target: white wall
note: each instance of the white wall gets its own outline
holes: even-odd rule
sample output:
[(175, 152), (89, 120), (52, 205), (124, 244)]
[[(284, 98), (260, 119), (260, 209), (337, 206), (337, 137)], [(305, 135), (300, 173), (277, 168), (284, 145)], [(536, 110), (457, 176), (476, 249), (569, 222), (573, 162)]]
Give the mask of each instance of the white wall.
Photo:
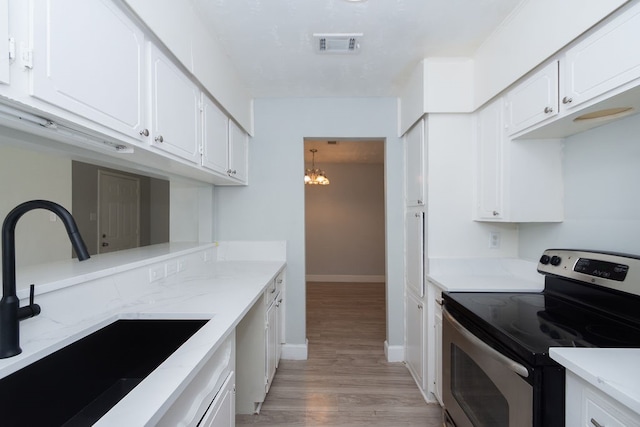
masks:
[(564, 171), (565, 199), (565, 221), (557, 224), (521, 224), (520, 229), (520, 257), (531, 260), (537, 260), (545, 248), (569, 248), (603, 250), (640, 254), (640, 115), (636, 115), (569, 137), (565, 140)]
[(305, 344), (305, 259), (303, 159), (305, 137), (331, 139), (360, 137), (386, 139), (385, 148), (387, 315), (388, 322), (387, 339), (389, 345), (403, 346), (403, 212), (403, 146), (397, 135), (397, 100), (393, 98), (355, 98), (351, 99), (321, 98), (315, 99), (259, 99), (255, 101), (255, 136), (249, 145), (249, 176), (250, 186), (242, 188), (216, 188), (214, 201), (215, 237), (221, 240), (287, 240), (287, 278), (286, 335), (288, 344), (301, 345)]
[[(26, 150), (6, 145), (0, 130), (0, 220), (4, 220), (7, 214), (18, 204), (35, 199), (51, 200), (71, 211), (72, 207), (71, 188), (71, 160), (64, 158)], [(71, 258), (71, 245), (61, 220), (50, 221), (50, 211), (38, 209), (27, 213), (17, 222), (16, 233), (16, 266), (18, 273), (21, 267)]]
[[(427, 124), (428, 152), (427, 156), (428, 184), (428, 258), (508, 257), (517, 257), (518, 231), (516, 225), (508, 224), (477, 222), (472, 220), (475, 182), (473, 148), (473, 139), (474, 122), (471, 114), (429, 114)], [(489, 249), (489, 234), (492, 230), (500, 232), (501, 244), (499, 249)]]
[[(331, 181), (329, 186), (313, 185), (305, 185), (306, 275), (309, 280), (318, 281), (375, 281), (384, 280), (385, 268), (384, 164), (335, 163), (325, 164), (316, 162), (316, 167), (324, 170)], [(358, 144), (376, 143), (374, 142), (359, 142)]]

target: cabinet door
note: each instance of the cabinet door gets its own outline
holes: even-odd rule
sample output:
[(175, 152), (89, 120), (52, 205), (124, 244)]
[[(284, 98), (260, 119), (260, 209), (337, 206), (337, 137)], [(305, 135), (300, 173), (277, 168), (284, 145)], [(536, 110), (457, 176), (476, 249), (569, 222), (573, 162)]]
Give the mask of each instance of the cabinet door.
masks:
[(282, 347), (284, 339), (284, 298), (284, 292), (280, 292), (276, 300), (276, 307), (277, 311), (276, 318), (276, 338), (275, 342), (276, 344), (275, 365), (276, 369), (278, 367), (280, 359), (281, 359)]
[(9, 43), (3, 42), (9, 40), (9, 11), (8, 0), (0, 0), (0, 40), (3, 41), (0, 45), (0, 84), (10, 84), (10, 73), (9, 50)]
[(248, 143), (248, 135), (236, 124), (230, 120), (229, 123), (229, 167), (228, 174), (232, 177), (243, 183), (247, 183)]
[(266, 376), (265, 383), (265, 392), (268, 392), (275, 374), (276, 368), (277, 347), (279, 346), (277, 329), (278, 329), (276, 300), (274, 301), (267, 310), (266, 314), (267, 320), (266, 328), (265, 357)]
[(425, 122), (423, 118), (409, 130), (405, 136), (406, 170), (406, 206), (423, 206), (425, 203), (425, 185), (424, 187), (425, 172), (424, 168), (425, 162), (424, 156), (425, 148)]
[(225, 175), (227, 174), (229, 153), (229, 120), (225, 113), (220, 110), (208, 97), (204, 97), (203, 104), (203, 148), (202, 165), (207, 168)]
[(485, 220), (490, 219), (499, 220), (504, 217), (503, 207), (503, 146), (504, 140), (503, 117), (503, 99), (499, 98), (482, 109), (477, 113), (476, 156), (477, 183), (476, 192), (477, 218)]
[(435, 309), (434, 336), (434, 353), (435, 355), (434, 360), (435, 368), (434, 391), (435, 396), (440, 403), (443, 404), (442, 395), (442, 306), (441, 308), (442, 299), (438, 291), (438, 296), (436, 299)]
[(506, 97), (507, 113), (507, 124), (508, 134), (512, 135), (527, 128), (558, 114), (558, 61), (554, 61), (509, 91)]
[(407, 286), (416, 294), (423, 298), (425, 289), (424, 282), (424, 213), (422, 212), (408, 212), (406, 215), (406, 265), (405, 263)]
[(151, 96), (152, 129), (151, 138), (153, 146), (191, 162), (200, 164), (200, 92), (196, 85), (169, 59), (157, 48), (150, 44)]
[(200, 427), (229, 427), (235, 425), (235, 377), (233, 371), (227, 379), (216, 397), (198, 425)]
[(143, 101), (144, 35), (110, 0), (33, 0), (33, 66), (31, 86), (31, 95), (49, 103), (136, 138), (140, 138), (139, 133), (143, 125)]
[(424, 306), (421, 300), (407, 291), (406, 294), (406, 331), (405, 344), (406, 362), (408, 367), (413, 374), (419, 386), (425, 390), (424, 378), (425, 366), (424, 337)]
[(617, 87), (640, 77), (640, 49), (636, 48), (640, 40), (640, 4), (638, 4), (571, 48), (566, 53), (564, 63), (564, 89), (561, 96), (564, 108), (569, 109)]

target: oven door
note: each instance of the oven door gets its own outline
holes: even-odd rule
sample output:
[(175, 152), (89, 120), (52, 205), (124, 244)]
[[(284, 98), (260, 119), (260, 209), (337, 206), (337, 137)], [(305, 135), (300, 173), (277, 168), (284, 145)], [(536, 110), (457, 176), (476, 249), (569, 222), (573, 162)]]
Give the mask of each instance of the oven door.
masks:
[(443, 401), (445, 409), (456, 427), (530, 427), (533, 423), (533, 388), (525, 379), (529, 374), (525, 366), (508, 358), (485, 343), (467, 330), (444, 308), (443, 315)]

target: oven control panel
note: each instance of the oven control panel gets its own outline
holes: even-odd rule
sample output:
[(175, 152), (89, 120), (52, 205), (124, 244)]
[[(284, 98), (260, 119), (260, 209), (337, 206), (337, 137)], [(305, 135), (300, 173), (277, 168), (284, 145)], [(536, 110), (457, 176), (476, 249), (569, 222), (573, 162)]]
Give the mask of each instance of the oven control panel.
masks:
[(538, 273), (555, 275), (635, 294), (640, 296), (640, 260), (639, 256), (614, 253), (579, 250), (555, 249), (549, 249), (544, 251), (538, 263)]

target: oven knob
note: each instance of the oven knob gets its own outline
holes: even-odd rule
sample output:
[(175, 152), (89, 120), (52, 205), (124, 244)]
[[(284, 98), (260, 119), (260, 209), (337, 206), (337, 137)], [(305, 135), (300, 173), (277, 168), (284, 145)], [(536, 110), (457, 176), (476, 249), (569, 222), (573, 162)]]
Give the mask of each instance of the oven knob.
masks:
[(541, 264), (545, 265), (549, 264), (551, 258), (548, 255), (544, 254), (546, 255), (542, 255), (539, 261)]
[(561, 261), (561, 258), (558, 256), (552, 256), (550, 260), (551, 265), (556, 266), (560, 265)]

